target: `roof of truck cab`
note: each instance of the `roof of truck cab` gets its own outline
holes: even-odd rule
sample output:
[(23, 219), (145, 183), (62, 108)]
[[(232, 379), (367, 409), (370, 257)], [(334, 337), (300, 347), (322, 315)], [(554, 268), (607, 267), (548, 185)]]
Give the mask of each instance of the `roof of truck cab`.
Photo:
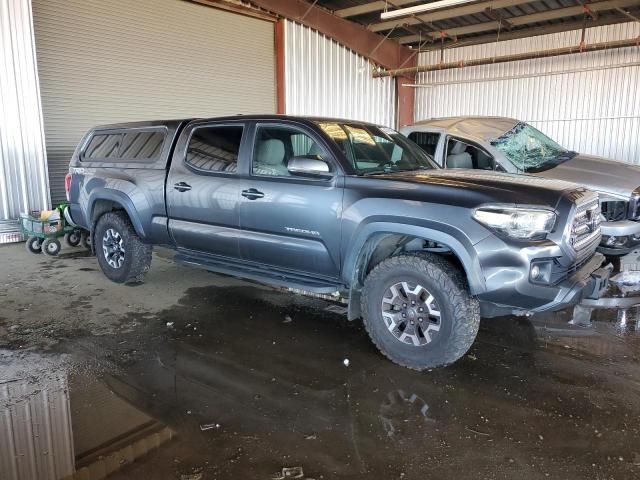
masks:
[(194, 120), (203, 121), (225, 121), (250, 120), (267, 121), (288, 120), (299, 121), (303, 123), (328, 122), (347, 123), (376, 126), (378, 125), (368, 122), (328, 117), (308, 116), (279, 115), (275, 114), (263, 114), (253, 115), (245, 114), (243, 115), (237, 115), (217, 117), (201, 118), (197, 117), (184, 119), (160, 120), (141, 121), (101, 125), (94, 127), (94, 130), (107, 130), (122, 129), (145, 128), (163, 126), (170, 128), (177, 128), (180, 124), (189, 122)]
[(416, 122), (415, 126), (426, 126), (436, 128), (440, 128), (451, 134), (460, 134), (486, 141), (494, 140), (513, 128), (520, 121), (509, 117), (489, 116), (459, 116), (451, 117), (437, 118)]

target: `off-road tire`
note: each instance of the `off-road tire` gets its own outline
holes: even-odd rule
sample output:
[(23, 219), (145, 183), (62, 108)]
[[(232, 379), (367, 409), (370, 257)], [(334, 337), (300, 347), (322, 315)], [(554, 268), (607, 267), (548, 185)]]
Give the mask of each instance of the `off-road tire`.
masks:
[[(365, 280), (361, 298), (364, 325), (373, 342), (382, 353), (393, 362), (412, 369), (421, 370), (449, 365), (459, 359), (469, 350), (475, 339), (479, 328), (480, 318), (480, 309), (478, 300), (470, 295), (465, 277), (455, 265), (439, 255), (426, 253), (394, 256), (382, 261), (371, 271)], [(434, 297), (440, 309), (440, 330), (430, 344), (418, 346), (409, 345), (402, 342), (391, 333), (384, 321), (381, 307), (384, 294), (390, 286), (403, 281), (410, 281), (423, 285)]]
[(32, 236), (27, 239), (26, 244), (27, 251), (34, 254), (41, 254), (42, 252), (42, 241), (43, 240), (38, 237)]
[(61, 249), (61, 245), (60, 241), (55, 238), (45, 238), (41, 246), (42, 252), (50, 256), (57, 256)]
[[(94, 238), (95, 242), (95, 253), (99, 264), (105, 276), (116, 283), (143, 283), (145, 273), (149, 270), (152, 256), (152, 247), (142, 242), (128, 217), (123, 211), (107, 212), (99, 218), (95, 226)], [(112, 229), (120, 235), (124, 248), (124, 261), (118, 269), (110, 266), (103, 250), (103, 239), (108, 229)]]

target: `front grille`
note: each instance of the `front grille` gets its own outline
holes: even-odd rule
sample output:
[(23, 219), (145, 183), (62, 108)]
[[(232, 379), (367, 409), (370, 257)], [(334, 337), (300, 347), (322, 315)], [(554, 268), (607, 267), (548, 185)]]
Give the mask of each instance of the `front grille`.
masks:
[(629, 211), (629, 206), (628, 202), (620, 200), (621, 201), (606, 201), (601, 203), (601, 212), (605, 220), (609, 222), (621, 221), (626, 219)]
[(577, 205), (575, 215), (571, 227), (570, 244), (578, 255), (578, 261), (582, 260), (586, 255), (595, 249), (600, 240), (601, 235), (600, 226), (601, 220), (600, 209), (597, 196), (591, 198), (585, 202)]

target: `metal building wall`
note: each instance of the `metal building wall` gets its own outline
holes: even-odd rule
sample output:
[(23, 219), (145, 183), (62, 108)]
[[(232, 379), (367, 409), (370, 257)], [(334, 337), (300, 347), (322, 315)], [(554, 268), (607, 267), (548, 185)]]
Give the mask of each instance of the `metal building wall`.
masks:
[(47, 165), (45, 153), (41, 104), (36, 64), (30, 0), (0, 0), (0, 243), (16, 240), (20, 238), (15, 220), (21, 212), (47, 208), (50, 202), (48, 188)]
[(32, 0), (35, 36), (42, 100), (47, 153), (52, 200), (55, 204), (65, 199), (64, 180), (72, 153), (85, 132), (95, 125), (141, 120), (176, 118), (211, 117), (244, 113), (269, 113), (275, 111), (276, 104), (274, 74), (274, 27), (272, 22), (237, 14), (194, 2), (174, 0)]
[[(417, 83), (432, 85), (417, 89), (415, 106), (416, 120), (447, 116), (466, 115), (493, 115), (515, 117), (529, 122), (565, 146), (573, 150), (607, 157), (640, 165), (640, 47), (615, 50), (423, 73), (418, 76)], [(580, 30), (562, 33), (455, 49), (445, 51), (445, 61), (488, 57), (578, 45), (580, 41)], [(587, 29), (586, 43), (621, 39), (636, 38), (640, 35), (640, 23), (635, 22)], [(420, 54), (419, 64), (439, 63), (440, 51)], [(495, 80), (492, 77), (521, 76), (526, 78)], [(566, 72), (570, 70), (583, 70), (579, 72)]]
[(75, 470), (74, 450), (67, 376), (63, 371), (56, 371), (44, 381), (36, 382), (30, 379), (0, 379), (0, 479), (5, 480), (58, 480), (73, 474)]
[(285, 84), (286, 114), (327, 116), (366, 121), (393, 127), (395, 123), (396, 102), (395, 81), (391, 78), (374, 79), (371, 74), (372, 64), (366, 59), (314, 30), (291, 21), (286, 21), (285, 32)]

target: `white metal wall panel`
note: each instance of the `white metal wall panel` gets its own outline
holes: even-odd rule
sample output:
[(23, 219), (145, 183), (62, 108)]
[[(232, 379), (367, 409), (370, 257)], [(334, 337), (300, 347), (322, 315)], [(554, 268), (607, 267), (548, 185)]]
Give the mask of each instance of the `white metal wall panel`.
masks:
[(334, 117), (365, 121), (392, 127), (395, 126), (395, 112), (396, 106), (395, 81), (391, 78), (371, 78), (372, 65), (368, 60), (316, 31), (291, 21), (286, 21), (285, 34), (285, 93), (286, 113), (296, 115), (308, 115)]
[(94, 125), (134, 120), (231, 115), (241, 113), (273, 113), (275, 109), (274, 32), (272, 23), (182, 0), (33, 0), (34, 22), (52, 196), (54, 203), (64, 198), (63, 180), (72, 151), (85, 131)]
[[(493, 115), (515, 117), (529, 122), (570, 149), (611, 158), (640, 165), (640, 64), (640, 47), (621, 49), (449, 70), (421, 73), (416, 81), (421, 84), (433, 84), (427, 88), (418, 88), (416, 94), (416, 120), (447, 116), (468, 115)], [(445, 50), (445, 61), (488, 57), (578, 45), (580, 41), (580, 30), (516, 40)], [(591, 43), (639, 37), (640, 24), (636, 22), (587, 29), (586, 42)], [(439, 63), (440, 52), (428, 52), (420, 55), (419, 64)], [(525, 78), (498, 80), (492, 79), (507, 76), (516, 76)], [(633, 63), (637, 65), (621, 67), (616, 66)]]
[(0, 243), (13, 238), (17, 229), (17, 223), (7, 221), (18, 218), (20, 212), (48, 208), (49, 199), (46, 161), (42, 125), (42, 119), (31, 15), (31, 0), (0, 0)]
[(74, 473), (75, 464), (68, 387), (66, 374), (56, 371), (46, 382), (36, 383), (30, 380), (12, 380), (0, 379), (0, 479), (5, 480), (58, 480)]

